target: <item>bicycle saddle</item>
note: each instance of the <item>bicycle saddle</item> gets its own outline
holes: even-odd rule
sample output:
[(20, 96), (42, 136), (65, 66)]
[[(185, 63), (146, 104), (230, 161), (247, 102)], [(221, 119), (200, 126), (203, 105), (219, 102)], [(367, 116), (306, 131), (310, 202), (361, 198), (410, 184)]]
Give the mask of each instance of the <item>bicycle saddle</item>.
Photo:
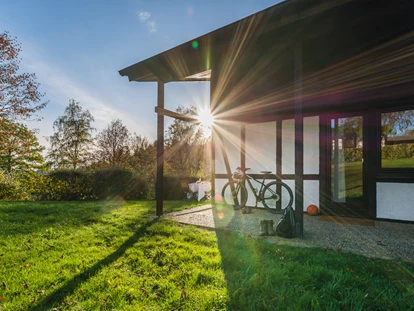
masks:
[(266, 174), (270, 174), (273, 172), (271, 171), (261, 171), (261, 173)]

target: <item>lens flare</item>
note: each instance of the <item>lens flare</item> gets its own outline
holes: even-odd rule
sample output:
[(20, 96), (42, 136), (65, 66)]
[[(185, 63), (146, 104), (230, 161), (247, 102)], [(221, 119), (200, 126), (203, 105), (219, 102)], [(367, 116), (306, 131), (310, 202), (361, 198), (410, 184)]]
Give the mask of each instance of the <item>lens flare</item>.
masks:
[(214, 122), (214, 118), (210, 111), (207, 109), (201, 109), (198, 116), (198, 120), (200, 121), (203, 131), (203, 135), (207, 138), (211, 136), (211, 128)]
[(192, 47), (195, 49), (197, 49), (199, 47), (199, 43), (197, 41), (193, 41), (192, 43)]

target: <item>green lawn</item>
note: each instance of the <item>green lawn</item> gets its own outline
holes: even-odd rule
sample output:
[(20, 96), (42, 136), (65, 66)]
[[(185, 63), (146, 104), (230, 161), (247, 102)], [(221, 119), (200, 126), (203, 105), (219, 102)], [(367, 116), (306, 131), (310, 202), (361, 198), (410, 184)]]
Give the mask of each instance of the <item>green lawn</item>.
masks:
[(393, 159), (395, 160), (387, 159), (383, 159), (381, 160), (381, 164), (382, 168), (414, 168), (414, 159), (412, 158), (406, 158), (404, 159)]
[[(190, 226), (181, 225), (165, 219), (154, 220), (151, 216), (156, 208), (153, 201), (139, 202), (108, 201), (104, 202), (34, 202), (0, 203), (0, 284), (0, 311), (37, 310), (249, 310), (411, 310), (414, 297), (414, 267), (411, 263), (371, 259), (326, 249), (307, 249), (269, 244), (263, 240), (229, 232), (207, 230)], [(166, 211), (183, 209), (182, 202), (166, 202)]]
[[(363, 192), (363, 180), (362, 161), (356, 162), (344, 162), (339, 168), (339, 177), (345, 178), (345, 193), (340, 192), (338, 197), (355, 198), (362, 198)], [(334, 181), (332, 179), (332, 190)], [(344, 175), (343, 170), (345, 170)]]
[[(356, 162), (345, 162), (345, 179), (346, 197), (351, 198), (361, 198), (363, 194), (363, 184), (362, 165), (362, 161)], [(382, 168), (414, 168), (414, 163), (413, 159), (402, 159), (388, 160), (382, 159)]]

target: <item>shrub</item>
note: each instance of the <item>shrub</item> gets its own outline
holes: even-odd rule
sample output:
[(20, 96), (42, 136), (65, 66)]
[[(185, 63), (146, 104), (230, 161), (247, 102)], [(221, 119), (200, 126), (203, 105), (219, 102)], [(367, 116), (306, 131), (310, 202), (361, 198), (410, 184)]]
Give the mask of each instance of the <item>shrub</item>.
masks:
[(179, 200), (183, 198), (183, 191), (181, 185), (181, 180), (186, 180), (190, 183), (196, 182), (199, 179), (196, 177), (186, 177), (168, 176), (164, 176), (164, 200)]
[(381, 158), (384, 159), (398, 159), (413, 158), (414, 156), (414, 145), (413, 143), (407, 144), (388, 145), (382, 146), (381, 151)]
[(42, 196), (42, 199), (51, 200), (63, 200), (67, 201), (74, 200), (89, 200), (94, 198), (91, 186), (89, 180), (89, 173), (84, 171), (68, 170), (58, 170), (50, 173), (47, 177), (47, 181), (46, 181)]
[(94, 195), (99, 199), (106, 199), (116, 197), (121, 197), (125, 199), (144, 199), (148, 198), (148, 183), (139, 175), (125, 169), (119, 168), (108, 168), (106, 169), (99, 170), (92, 174), (91, 179), (91, 183)]
[(27, 194), (21, 183), (17, 175), (12, 173), (7, 172), (3, 170), (0, 170), (0, 200), (23, 200), (28, 199)]
[(345, 148), (344, 151), (344, 158), (345, 162), (353, 162), (362, 161), (363, 156), (363, 152), (362, 148)]
[(9, 172), (3, 171), (5, 170), (0, 170), (0, 200), (14, 201), (19, 200), (35, 200), (41, 197), (42, 186), (44, 182), (43, 176), (33, 171)]

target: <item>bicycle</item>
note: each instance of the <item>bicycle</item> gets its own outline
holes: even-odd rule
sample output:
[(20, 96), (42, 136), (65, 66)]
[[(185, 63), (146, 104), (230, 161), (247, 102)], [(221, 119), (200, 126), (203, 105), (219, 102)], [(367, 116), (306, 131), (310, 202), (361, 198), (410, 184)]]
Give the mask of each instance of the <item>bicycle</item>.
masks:
[[(289, 206), (292, 206), (293, 200), (293, 193), (289, 186), (280, 180), (272, 181), (266, 184), (265, 181), (268, 174), (271, 174), (271, 171), (261, 171), (264, 175), (263, 182), (245, 173), (251, 168), (241, 168), (239, 166), (233, 174), (232, 180), (225, 184), (222, 190), (222, 199), (225, 204), (233, 205), (233, 209), (237, 210), (244, 207), (248, 198), (248, 192), (245, 184), (247, 183), (255, 197), (256, 201), (255, 208), (259, 202), (262, 202), (264, 207), (271, 213), (280, 213)], [(260, 184), (260, 188), (258, 191), (252, 184), (251, 179)]]

